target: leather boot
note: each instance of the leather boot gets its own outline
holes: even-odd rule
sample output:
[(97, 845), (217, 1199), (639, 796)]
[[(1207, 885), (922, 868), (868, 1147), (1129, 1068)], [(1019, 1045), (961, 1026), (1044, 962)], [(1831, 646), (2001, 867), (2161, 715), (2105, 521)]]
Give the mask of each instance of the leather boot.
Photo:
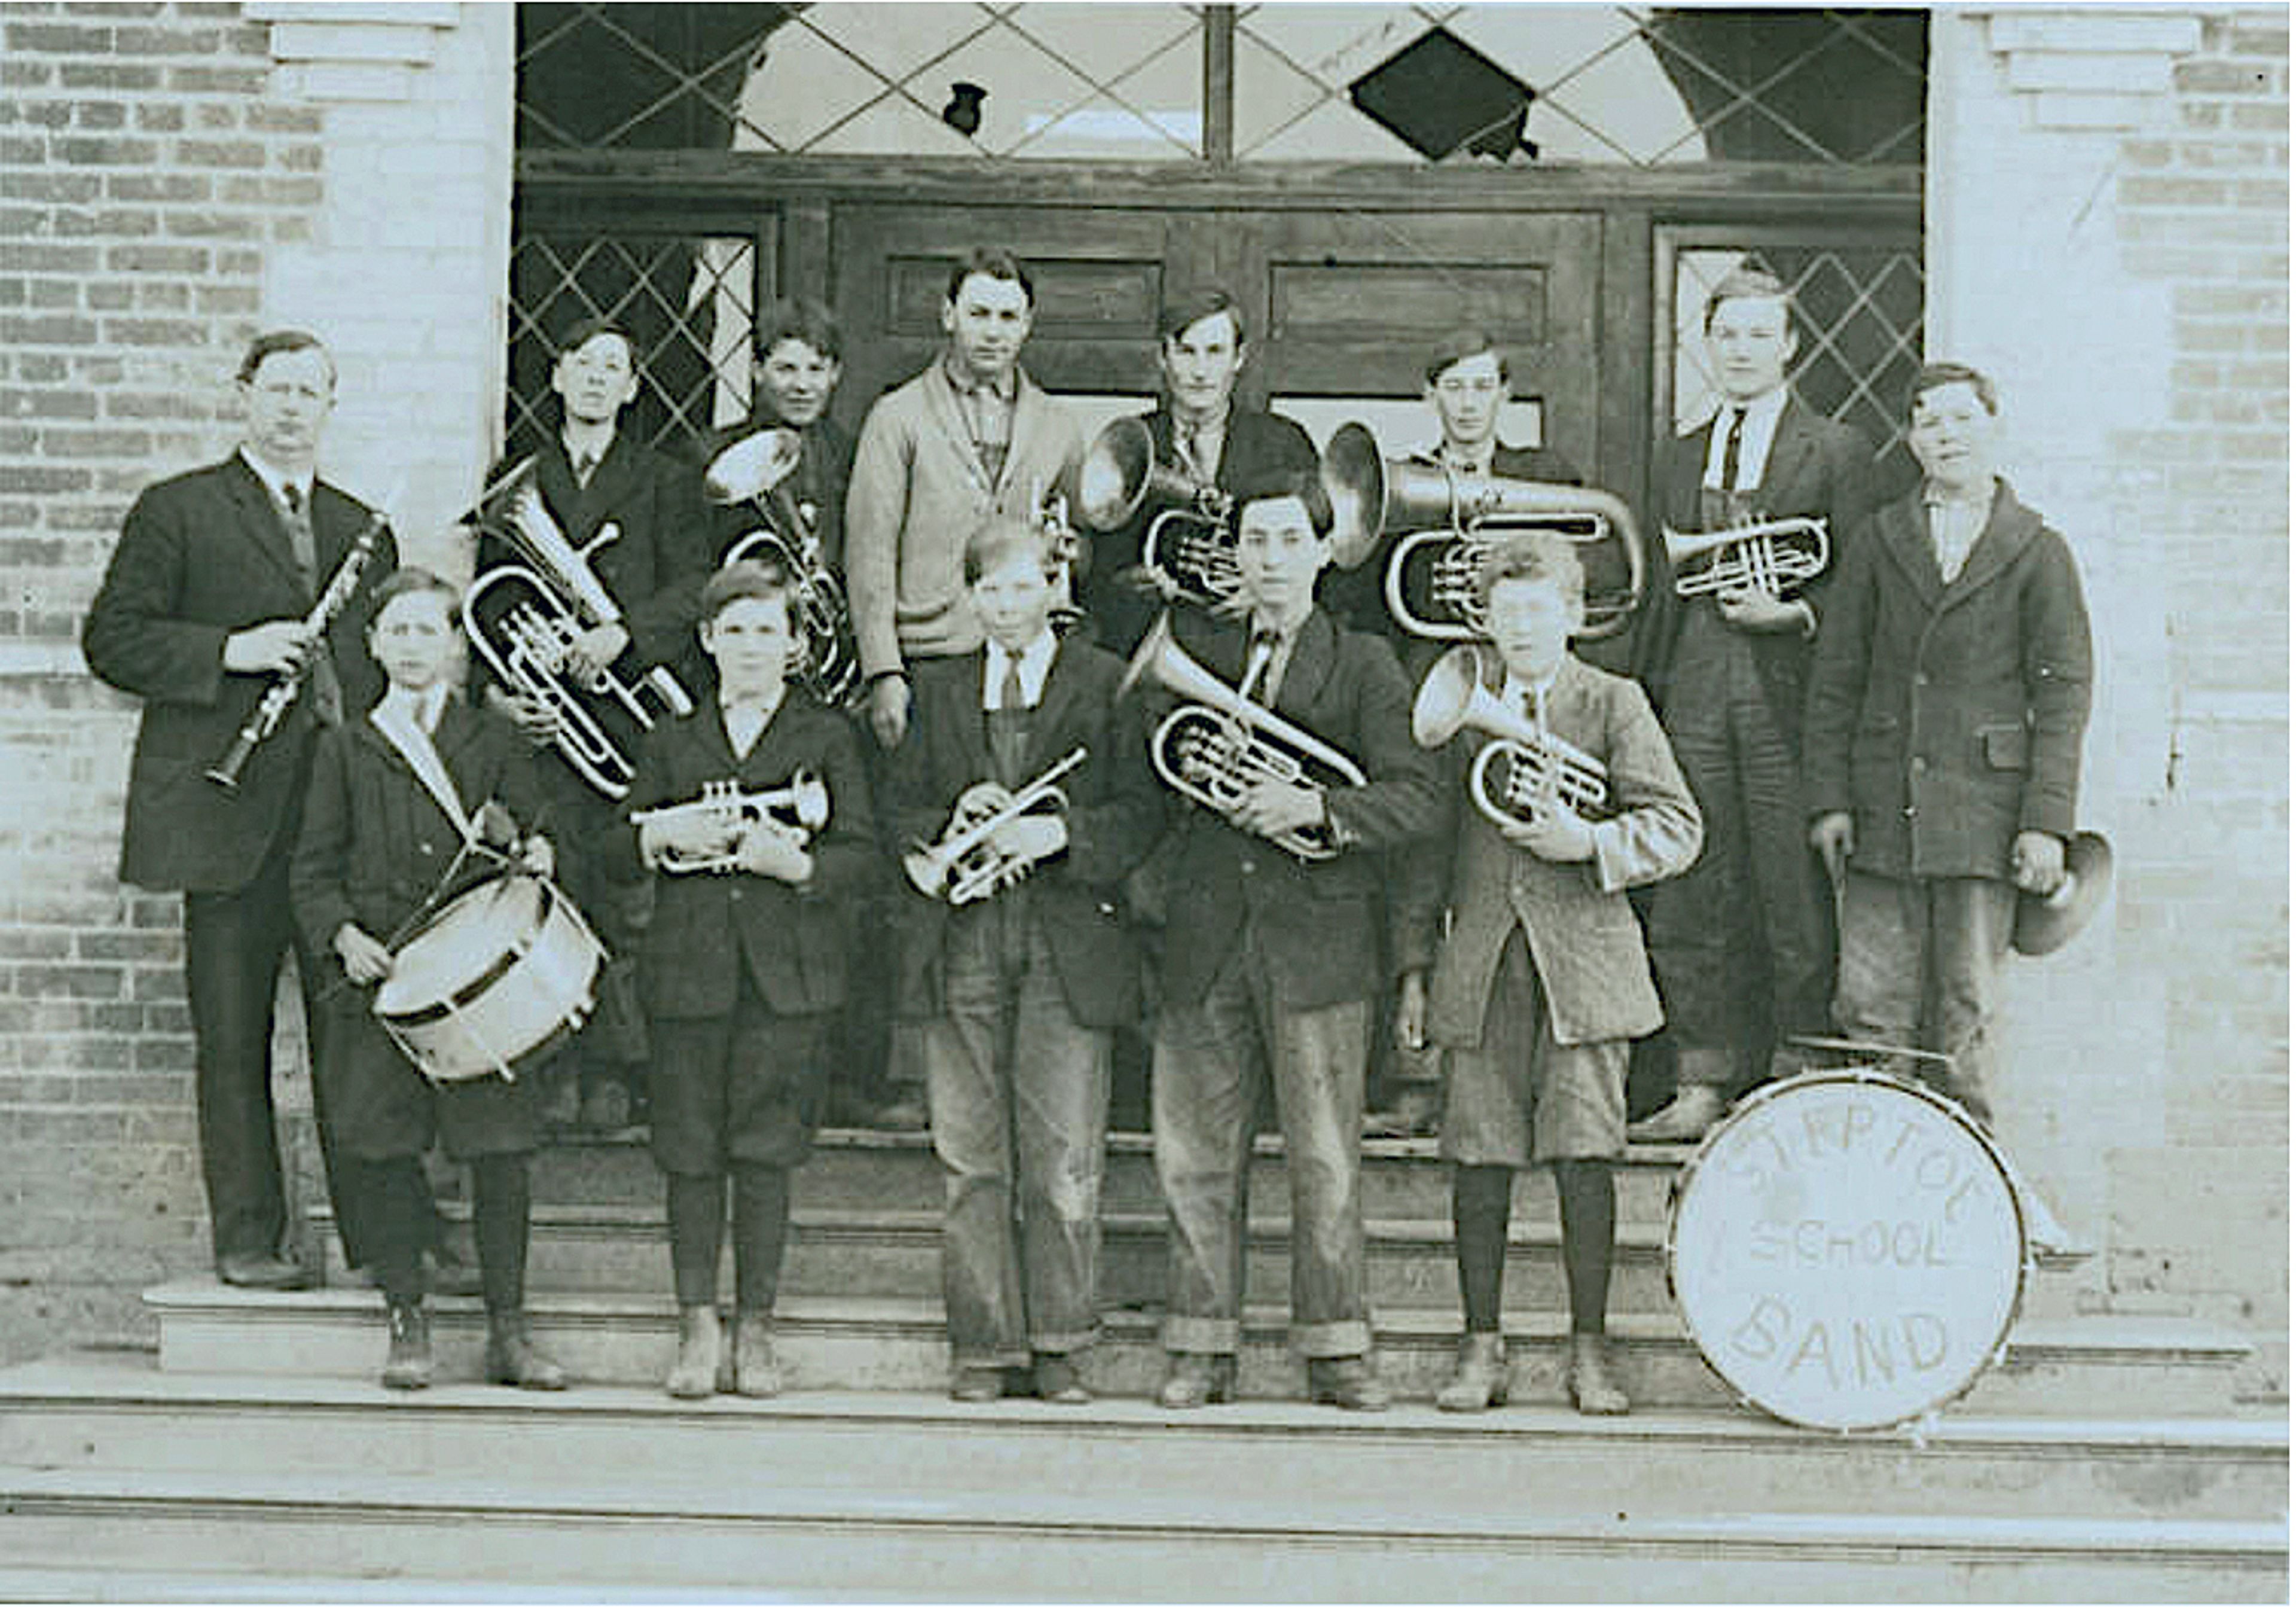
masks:
[(1435, 1403), (1439, 1409), (1451, 1412), (1480, 1412), (1505, 1404), (1508, 1393), (1507, 1360), (1500, 1334), (1470, 1332), (1464, 1337), (1453, 1376), (1439, 1391)]
[(782, 1393), (783, 1382), (774, 1348), (772, 1316), (767, 1311), (737, 1311), (734, 1346), (734, 1388), (739, 1394), (749, 1398), (772, 1398)]
[(1683, 1144), (1698, 1142), (1722, 1114), (1725, 1103), (1719, 1089), (1706, 1084), (1690, 1084), (1680, 1088), (1671, 1102), (1662, 1110), (1630, 1126), (1628, 1135), (1630, 1143)]
[(523, 1312), (491, 1314), (485, 1360), (486, 1375), (490, 1382), (527, 1390), (552, 1391), (566, 1390), (569, 1381), (565, 1369), (534, 1343)]
[(1624, 1415), (1631, 1409), (1628, 1398), (1609, 1372), (1606, 1340), (1601, 1334), (1574, 1333), (1571, 1337), (1567, 1377), (1568, 1394), (1578, 1414), (1586, 1415)]
[(1308, 1365), (1309, 1396), (1314, 1403), (1336, 1405), (1346, 1411), (1384, 1411), (1392, 1402), (1392, 1393), (1366, 1356), (1312, 1359)]
[(681, 1306), (679, 1313), (679, 1341), (676, 1358), (664, 1385), (668, 1395), (677, 1399), (697, 1399), (709, 1398), (718, 1387), (722, 1346), (722, 1335), (718, 1314), (714, 1305)]
[(433, 1368), (427, 1315), (417, 1302), (392, 1302), (388, 1308), (390, 1347), (381, 1382), (386, 1389), (411, 1390), (427, 1388), (432, 1380)]
[(1231, 1356), (1176, 1351), (1168, 1357), (1166, 1373), (1159, 1392), (1160, 1404), (1169, 1409), (1190, 1409), (1227, 1401), (1233, 1396), (1236, 1373), (1236, 1357)]

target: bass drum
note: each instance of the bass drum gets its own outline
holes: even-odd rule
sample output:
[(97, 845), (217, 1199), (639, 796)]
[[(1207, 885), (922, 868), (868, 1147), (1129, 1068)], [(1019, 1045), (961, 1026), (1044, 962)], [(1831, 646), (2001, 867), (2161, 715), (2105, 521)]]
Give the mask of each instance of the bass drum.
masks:
[(1704, 1359), (1741, 1397), (1792, 1424), (1836, 1431), (1882, 1428), (1917, 1418), (1964, 1392), (2004, 1350), (2021, 1299), (2028, 1263), (2021, 1206), (2006, 1165), (1992, 1141), (1958, 1105), (1925, 1087), (1870, 1070), (1816, 1071), (1759, 1089), (1713, 1129), (1676, 1180), (1667, 1245), (1669, 1290)]
[(587, 1019), (605, 950), (568, 898), (543, 877), (512, 873), (457, 896), (417, 930), (394, 955), (392, 972), (377, 990), (373, 1009), (386, 1031), (427, 1078), (442, 1083), (498, 1076), (513, 1081), (519, 1070), (553, 1051)]

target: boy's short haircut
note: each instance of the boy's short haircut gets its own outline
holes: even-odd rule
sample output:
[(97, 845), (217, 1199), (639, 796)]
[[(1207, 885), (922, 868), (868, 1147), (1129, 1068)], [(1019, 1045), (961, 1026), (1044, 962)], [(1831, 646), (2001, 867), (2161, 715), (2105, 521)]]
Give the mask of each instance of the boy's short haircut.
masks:
[(1477, 571), (1474, 588), (1477, 602), (1487, 609), (1496, 587), (1504, 581), (1520, 579), (1553, 583), (1568, 601), (1583, 607), (1585, 595), (1585, 571), (1574, 543), (1556, 531), (1533, 529), (1508, 533), (1495, 542)]
[(1236, 341), (1241, 344), (1249, 340), (1244, 311), (1229, 292), (1217, 287), (1205, 287), (1177, 292), (1161, 304), (1156, 325), (1160, 344), (1175, 339), (1197, 323), (1224, 313), (1230, 320)]
[(984, 521), (967, 539), (962, 557), (964, 579), (968, 587), (1006, 566), (1016, 555), (1026, 554), (1037, 560), (1048, 580), (1056, 577), (1062, 566), (1054, 535), (1043, 523), (998, 513)]
[(814, 298), (798, 297), (775, 301), (757, 325), (753, 351), (761, 362), (784, 340), (797, 340), (830, 361), (841, 361), (841, 330), (832, 310)]
[(586, 318), (566, 328), (554, 353), (554, 361), (564, 358), (578, 352), (593, 340), (603, 337), (612, 337), (621, 341), (631, 361), (635, 365), (637, 348), (635, 338), (627, 328), (608, 316), (599, 316)]
[(1499, 379), (1504, 384), (1511, 380), (1508, 358), (1504, 349), (1480, 327), (1468, 326), (1451, 332), (1435, 347), (1424, 368), (1425, 384), (1434, 386), (1443, 373), (1458, 363), (1488, 353), (1496, 358)]
[(787, 608), (790, 586), (787, 572), (777, 562), (744, 560), (720, 568), (704, 585), (701, 597), (701, 615), (702, 623), (713, 622), (721, 612), (734, 603), (748, 600), (778, 600)]
[(1782, 280), (1769, 272), (1757, 268), (1742, 267), (1726, 274), (1709, 294), (1704, 309), (1702, 328), (1710, 332), (1717, 312), (1726, 302), (1737, 299), (1776, 299), (1786, 305), (1789, 326), (1792, 330), (1792, 308), (1791, 291)]
[(375, 593), (372, 617), (379, 617), (384, 607), (398, 597), (413, 594), (428, 593), (441, 594), (451, 615), (459, 603), (460, 594), (450, 581), (430, 570), (415, 566), (401, 566), (381, 583)]
[(1318, 471), (1311, 469), (1273, 470), (1250, 478), (1234, 491), (1235, 522), (1240, 529), (1242, 510), (1250, 503), (1292, 497), (1300, 502), (1317, 537), (1329, 538), (1335, 525), (1335, 513)]
[(235, 377), (242, 383), (252, 383), (263, 363), (272, 355), (316, 349), (326, 361), (331, 390), (337, 379), (332, 354), (315, 333), (298, 328), (282, 328), (260, 332), (249, 342)]
[(1990, 377), (1972, 366), (1954, 361), (1927, 362), (1917, 372), (1908, 390), (1907, 413), (1909, 419), (1926, 392), (1956, 384), (1969, 385), (1988, 414), (1998, 415), (1998, 390)]
[(1035, 304), (1033, 281), (1025, 266), (1010, 252), (1001, 248), (975, 246), (953, 265), (948, 276), (945, 299), (954, 305), (966, 280), (977, 275), (1019, 284), (1031, 309)]

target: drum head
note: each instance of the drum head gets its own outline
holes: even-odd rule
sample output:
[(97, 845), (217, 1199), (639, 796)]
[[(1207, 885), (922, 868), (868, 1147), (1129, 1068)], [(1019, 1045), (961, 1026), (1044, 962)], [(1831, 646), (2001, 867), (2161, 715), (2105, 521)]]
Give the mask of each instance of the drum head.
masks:
[(373, 1007), (378, 1016), (410, 1016), (441, 1003), (511, 950), (516, 940), (540, 922), (547, 887), (532, 877), (509, 876), (482, 884), (457, 897), (422, 924), (394, 954), (392, 972), (379, 988)]
[(1956, 1104), (1927, 1089), (1873, 1071), (1828, 1071), (1795, 1078), (1759, 1091), (1714, 1128), (1677, 1182), (1668, 1245), (1669, 1285), (1704, 1359), (1739, 1395), (1791, 1423), (1835, 1430), (1881, 1428), (1913, 1419), (1964, 1391), (2004, 1348), (2021, 1296), (2025, 1267), (2022, 1218), (2006, 1168), (1988, 1137)]

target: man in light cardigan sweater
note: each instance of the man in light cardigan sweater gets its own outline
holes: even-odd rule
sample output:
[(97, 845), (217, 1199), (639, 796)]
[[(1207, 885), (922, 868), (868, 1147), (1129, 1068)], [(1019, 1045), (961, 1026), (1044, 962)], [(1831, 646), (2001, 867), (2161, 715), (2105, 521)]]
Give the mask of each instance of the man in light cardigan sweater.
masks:
[(949, 345), (922, 373), (878, 398), (862, 426), (845, 510), (847, 578), (872, 728), (885, 751), (897, 748), (906, 728), (909, 701), (906, 660), (964, 654), (981, 645), (981, 628), (966, 603), (961, 560), (966, 539), (994, 513), (1033, 519), (1049, 494), (1068, 489), (1084, 442), (1075, 420), (1022, 373), (1017, 362), (1033, 318), (1033, 285), (1024, 267), (1005, 252), (978, 249), (952, 268), (941, 316)]

